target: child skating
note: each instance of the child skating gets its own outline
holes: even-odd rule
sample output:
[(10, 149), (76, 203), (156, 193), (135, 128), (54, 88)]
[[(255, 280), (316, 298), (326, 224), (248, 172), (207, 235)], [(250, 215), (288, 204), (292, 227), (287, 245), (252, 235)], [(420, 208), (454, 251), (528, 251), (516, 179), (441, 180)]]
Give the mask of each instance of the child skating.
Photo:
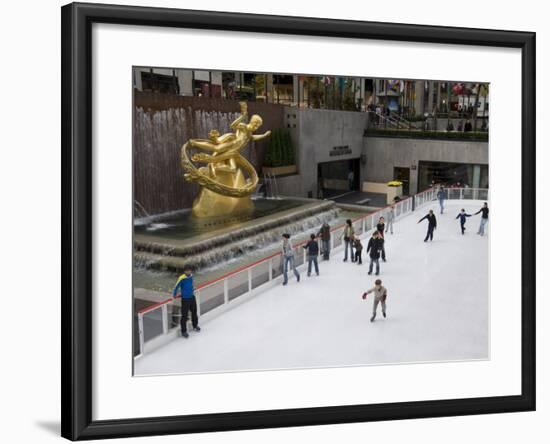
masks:
[(362, 254), (363, 246), (360, 239), (358, 237), (354, 237), (354, 241), (353, 241), (355, 253), (355, 261), (358, 265), (362, 265)]
[(460, 217), (460, 223), (462, 235), (464, 235), (465, 231), (465, 227), (466, 219), (467, 217), (471, 217), (471, 215), (466, 213), (464, 209), (461, 209), (460, 213), (457, 215), (455, 219), (459, 219)]
[(382, 285), (382, 281), (380, 279), (376, 279), (374, 287), (366, 291), (362, 296), (363, 300), (366, 300), (368, 294), (374, 293), (373, 309), (373, 313), (371, 319), (370, 317), (370, 322), (374, 322), (376, 316), (379, 303), (381, 304), (382, 312), (384, 318), (386, 318), (386, 307), (387, 289)]

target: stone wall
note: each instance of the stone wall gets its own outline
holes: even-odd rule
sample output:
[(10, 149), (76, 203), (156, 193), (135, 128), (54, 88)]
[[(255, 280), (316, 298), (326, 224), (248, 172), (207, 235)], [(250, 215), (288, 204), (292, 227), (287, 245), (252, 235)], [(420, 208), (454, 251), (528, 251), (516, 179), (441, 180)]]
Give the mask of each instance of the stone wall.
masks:
[[(365, 173), (369, 181), (376, 182), (387, 182), (393, 179), (393, 167), (399, 167), (411, 168), (410, 189), (410, 193), (415, 193), (422, 190), (418, 190), (418, 161), (448, 162), (485, 165), (489, 164), (488, 142), (412, 139), (389, 138), (383, 137), (365, 137), (366, 164)], [(416, 169), (410, 167), (414, 165)]]
[[(367, 125), (368, 113), (313, 109), (300, 109), (292, 107), (285, 107), (284, 114), (285, 126), (290, 129), (292, 139), (297, 149), (297, 157), (298, 175), (277, 178), (280, 194), (307, 197), (310, 192), (314, 198), (317, 194), (318, 173), (317, 167), (319, 163), (360, 158), (364, 151), (363, 135)], [(361, 182), (365, 179), (363, 172), (364, 168), (361, 168), (362, 173)], [(340, 150), (336, 147), (348, 147)]]

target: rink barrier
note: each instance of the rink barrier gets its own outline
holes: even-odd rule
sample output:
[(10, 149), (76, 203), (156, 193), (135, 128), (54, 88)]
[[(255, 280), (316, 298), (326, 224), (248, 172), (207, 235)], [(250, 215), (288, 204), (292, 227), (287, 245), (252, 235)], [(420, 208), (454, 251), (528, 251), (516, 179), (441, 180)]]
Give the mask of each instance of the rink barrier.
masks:
[[(258, 290), (264, 291), (268, 286), (282, 283), (282, 252), (277, 252), (251, 263), (237, 268), (221, 276), (199, 285), (195, 288), (198, 315), (204, 322), (253, 297)], [(178, 298), (168, 298), (138, 311), (139, 352), (136, 357), (157, 348), (177, 336), (179, 329), (179, 304), (175, 304)], [(395, 212), (395, 221), (428, 203), (432, 203), (437, 200), (437, 190), (430, 188), (398, 202), (386, 206), (372, 213), (352, 219), (352, 224), (357, 235), (361, 236), (375, 228), (378, 220), (383, 215), (387, 221), (388, 210), (393, 204)], [(445, 188), (446, 199), (488, 200), (488, 190), (468, 188)], [(331, 252), (343, 246), (344, 223), (331, 228)], [(304, 240), (294, 245), (296, 268), (307, 267), (307, 251), (302, 248), (309, 240)]]

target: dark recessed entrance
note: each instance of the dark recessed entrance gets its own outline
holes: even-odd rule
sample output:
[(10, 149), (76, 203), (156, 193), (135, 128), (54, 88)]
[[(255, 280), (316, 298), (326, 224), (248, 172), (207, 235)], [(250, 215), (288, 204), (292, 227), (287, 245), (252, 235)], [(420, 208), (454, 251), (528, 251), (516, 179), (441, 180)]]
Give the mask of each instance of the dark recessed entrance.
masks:
[(343, 194), (347, 192), (360, 190), (360, 158), (343, 160), (322, 163), (318, 164), (318, 198), (328, 198)]

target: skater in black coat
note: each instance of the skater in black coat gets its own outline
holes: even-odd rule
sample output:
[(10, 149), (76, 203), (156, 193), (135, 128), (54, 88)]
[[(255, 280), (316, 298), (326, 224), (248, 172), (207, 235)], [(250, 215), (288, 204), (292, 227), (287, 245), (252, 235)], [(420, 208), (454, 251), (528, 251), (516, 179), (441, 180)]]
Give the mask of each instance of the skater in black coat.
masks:
[(384, 237), (385, 227), (385, 222), (384, 217), (380, 217), (377, 226), (377, 231), (379, 232), (379, 236), (382, 241), (383, 244), (381, 252), (381, 257), (384, 263), (385, 262), (386, 262), (385, 241)]
[(321, 239), (322, 243), (322, 247), (321, 249), (323, 257), (323, 260), (329, 260), (330, 256), (331, 236), (330, 227), (328, 223), (324, 222), (322, 226), (317, 235)]
[(462, 235), (464, 235), (465, 229), (466, 218), (469, 217), (471, 217), (471, 215), (466, 213), (464, 209), (461, 209), (461, 212), (457, 215), (455, 219), (459, 219), (460, 217), (460, 223)]
[(376, 264), (376, 275), (380, 274), (380, 267), (379, 263), (380, 253), (383, 248), (384, 241), (380, 237), (379, 231), (374, 231), (371, 238), (368, 243), (367, 248), (367, 252), (370, 258), (369, 270), (368, 275), (372, 274), (373, 269), (373, 265)]
[(436, 228), (437, 224), (436, 218), (433, 212), (433, 210), (429, 210), (429, 213), (418, 221), (417, 223), (419, 223), (425, 219), (428, 220), (428, 228), (426, 236), (424, 240), (425, 243), (429, 240), (427, 239), (433, 240), (433, 232)]
[(479, 229), (477, 234), (483, 236), (485, 232), (485, 225), (487, 224), (489, 216), (489, 209), (487, 203), (485, 201), (484, 206), (477, 212), (473, 214), (476, 215), (480, 213), (482, 213), (482, 215)]

